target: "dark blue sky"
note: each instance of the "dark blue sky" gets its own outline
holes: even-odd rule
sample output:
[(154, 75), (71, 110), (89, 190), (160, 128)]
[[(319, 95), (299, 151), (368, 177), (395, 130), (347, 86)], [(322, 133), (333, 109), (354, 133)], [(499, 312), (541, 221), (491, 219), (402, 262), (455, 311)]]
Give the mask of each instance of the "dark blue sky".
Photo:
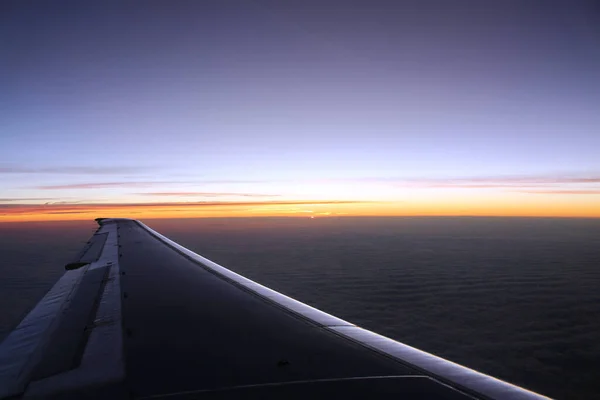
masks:
[[(600, 176), (600, 8), (590, 1), (255, 1), (72, 2), (6, 1), (0, 7), (0, 184), (3, 198), (60, 198), (87, 201), (139, 201), (141, 192), (225, 192), (264, 193), (293, 198), (345, 198), (404, 200), (410, 196), (404, 183), (450, 180), (451, 185), (473, 179), (491, 184), (524, 180), (528, 190), (539, 179), (552, 181), (545, 190), (597, 191), (597, 180), (573, 186), (572, 177), (592, 179)], [(483, 191), (470, 188), (469, 197)]]

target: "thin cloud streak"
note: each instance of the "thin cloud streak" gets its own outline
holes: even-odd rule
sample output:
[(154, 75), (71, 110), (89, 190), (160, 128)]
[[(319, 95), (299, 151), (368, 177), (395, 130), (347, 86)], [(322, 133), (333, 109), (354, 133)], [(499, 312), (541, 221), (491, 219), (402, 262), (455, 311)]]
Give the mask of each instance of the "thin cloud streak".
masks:
[(46, 197), (44, 198), (0, 198), (0, 203), (3, 202), (11, 202), (30, 201), (50, 201), (59, 200), (59, 198)]
[(84, 214), (88, 212), (89, 211), (50, 211), (52, 212), (47, 212), (44, 214), (51, 214), (49, 215), (58, 214)]
[[(574, 175), (558, 175), (554, 176), (546, 175), (525, 175), (523, 176), (493, 176), (441, 178), (402, 178), (398, 177), (382, 178), (375, 177), (341, 180), (347, 183), (355, 183), (390, 184), (396, 187), (407, 188), (445, 188), (468, 189), (505, 188), (510, 189), (514, 188), (519, 189), (552, 188), (562, 185), (581, 185), (600, 184), (600, 175), (572, 176)], [(335, 182), (334, 179), (328, 182)]]
[(82, 200), (72, 201), (64, 200), (66, 201), (59, 201), (47, 202), (43, 204), (46, 205), (69, 205), (82, 203), (86, 203), (87, 201)]
[[(536, 185), (567, 184), (587, 184), (600, 183), (600, 176), (572, 176), (560, 175), (554, 176), (542, 175), (538, 176), (528, 175), (526, 176), (484, 176), (464, 177), (432, 178), (376, 177), (371, 177), (343, 180), (342, 181), (350, 183), (354, 182), (383, 183), (415, 185), (437, 187), (465, 187), (469, 188), (490, 187), (506, 187)], [(331, 180), (328, 182), (333, 182), (336, 180)]]
[(168, 202), (146, 203), (115, 203), (93, 204), (50, 204), (44, 205), (22, 204), (0, 204), (0, 211), (3, 211), (2, 215), (21, 214), (44, 214), (62, 212), (72, 212), (76, 211), (85, 212), (118, 210), (142, 208), (162, 208), (173, 209), (224, 207), (241, 206), (246, 207), (280, 205), (294, 206), (307, 205), (329, 205), (352, 204), (362, 204), (370, 202), (358, 201), (340, 201), (305, 200), (301, 201), (221, 201), (199, 202)]
[(600, 189), (584, 189), (580, 190), (523, 190), (517, 191), (521, 193), (536, 194), (550, 194), (579, 195), (595, 195), (600, 194)]
[[(285, 182), (287, 181), (267, 181), (247, 180), (249, 181), (239, 180), (234, 181), (226, 180), (199, 180), (195, 181), (134, 181), (118, 182), (114, 181), (106, 182), (94, 182), (67, 184), (34, 186), (29, 188), (45, 190), (60, 190), (83, 189), (114, 188), (119, 188), (136, 187), (140, 188), (157, 186), (162, 185), (179, 185), (177, 184), (190, 185), (219, 184), (253, 184), (264, 183)], [(170, 193), (168, 192), (154, 192), (157, 193)], [(192, 192), (181, 192), (184, 193), (194, 193)], [(147, 193), (138, 193), (143, 195)]]
[(528, 175), (518, 176), (514, 175), (510, 176), (503, 175), (493, 176), (484, 176), (432, 178), (400, 177), (370, 177), (348, 178), (318, 178), (264, 180), (199, 180), (194, 183), (200, 184), (241, 184), (264, 183), (320, 183), (324, 184), (341, 183), (346, 184), (369, 183), (381, 184), (386, 183), (394, 185), (405, 185), (427, 187), (458, 187), (473, 188), (496, 187), (516, 187), (534, 185), (573, 184), (589, 184), (600, 183), (600, 175), (582, 175), (580, 176), (564, 174), (565, 175), (558, 174), (556, 175)]
[(279, 197), (282, 195), (266, 194), (243, 193), (223, 192), (149, 192), (145, 193), (135, 193), (138, 195), (148, 196), (167, 197), (223, 197), (236, 196), (241, 197), (260, 198)]
[[(593, 184), (600, 183), (600, 175), (585, 176), (559, 175), (554, 176), (544, 175), (527, 175), (523, 176), (488, 176), (436, 178), (384, 177), (368, 177), (348, 179), (331, 178), (275, 180), (216, 180), (174, 181), (161, 181), (97, 182), (35, 186), (34, 189), (49, 190), (89, 189), (126, 187), (150, 187), (160, 185), (193, 184), (199, 185), (204, 184), (229, 184), (233, 185), (240, 184), (287, 183), (357, 184), (361, 183), (384, 184), (390, 184), (394, 186), (426, 188), (507, 188), (523, 188), (567, 184)], [(178, 192), (175, 196), (193, 196), (197, 192)], [(156, 191), (152, 195), (158, 196), (170, 196), (169, 192)], [(151, 195), (146, 193), (137, 193), (143, 195)]]
[(35, 168), (11, 165), (0, 166), (0, 174), (61, 174), (84, 175), (117, 175), (131, 173), (147, 172), (157, 168), (147, 167), (114, 166), (100, 166), (96, 167), (90, 166), (72, 166), (50, 167), (45, 167)]
[(84, 189), (118, 188), (123, 187), (152, 187), (157, 185), (174, 184), (184, 183), (183, 182), (161, 181), (134, 181), (132, 182), (107, 182), (85, 183), (55, 185), (36, 186), (35, 189), (48, 190), (61, 190)]

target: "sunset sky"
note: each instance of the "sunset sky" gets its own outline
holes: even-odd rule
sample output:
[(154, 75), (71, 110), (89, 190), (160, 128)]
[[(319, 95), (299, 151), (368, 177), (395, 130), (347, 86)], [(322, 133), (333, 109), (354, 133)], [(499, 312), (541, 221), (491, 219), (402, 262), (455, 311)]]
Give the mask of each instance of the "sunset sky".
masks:
[(503, 215), (600, 217), (600, 8), (592, 1), (336, 1), (216, 1), (74, 2), (2, 2), (0, 11), (0, 221), (79, 219), (112, 216), (137, 218), (215, 216), (450, 215)]

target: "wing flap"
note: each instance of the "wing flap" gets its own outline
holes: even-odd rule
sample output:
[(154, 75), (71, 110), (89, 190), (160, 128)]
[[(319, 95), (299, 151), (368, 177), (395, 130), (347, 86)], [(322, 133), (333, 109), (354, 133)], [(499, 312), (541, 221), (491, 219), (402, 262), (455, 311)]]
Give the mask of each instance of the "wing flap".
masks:
[[(46, 295), (0, 345), (0, 398), (20, 395), (45, 397), (75, 390), (123, 379), (124, 373), (121, 340), (120, 293), (118, 275), (118, 248), (116, 224), (107, 224), (100, 227), (73, 263), (84, 264), (77, 269), (67, 271)], [(118, 349), (112, 347), (114, 343), (118, 343)]]
[(78, 366), (88, 338), (88, 333), (91, 329), (99, 298), (110, 266), (104, 266), (85, 272), (80, 282), (75, 289), (73, 295), (68, 301), (65, 308), (62, 312), (56, 327), (48, 339), (42, 359), (35, 369), (32, 379), (37, 380), (72, 369)]
[(0, 398), (17, 395), (23, 392), (38, 361), (43, 355), (41, 349), (48, 334), (71, 292), (83, 274), (82, 270), (66, 272), (54, 286), (24, 319), (4, 340), (0, 345)]

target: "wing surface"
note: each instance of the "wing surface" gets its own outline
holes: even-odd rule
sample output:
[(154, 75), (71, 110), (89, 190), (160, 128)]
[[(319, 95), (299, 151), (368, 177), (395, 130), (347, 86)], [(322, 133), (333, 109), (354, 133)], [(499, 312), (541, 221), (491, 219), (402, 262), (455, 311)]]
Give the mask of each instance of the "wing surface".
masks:
[(76, 259), (66, 265), (66, 273), (8, 337), (0, 345), (0, 398), (133, 398), (138, 399), (239, 398), (327, 398), (331, 397), (433, 399), (540, 399), (544, 397), (376, 334), (299, 302), (241, 276), (177, 244), (138, 221), (125, 219), (98, 219), (100, 227)]

